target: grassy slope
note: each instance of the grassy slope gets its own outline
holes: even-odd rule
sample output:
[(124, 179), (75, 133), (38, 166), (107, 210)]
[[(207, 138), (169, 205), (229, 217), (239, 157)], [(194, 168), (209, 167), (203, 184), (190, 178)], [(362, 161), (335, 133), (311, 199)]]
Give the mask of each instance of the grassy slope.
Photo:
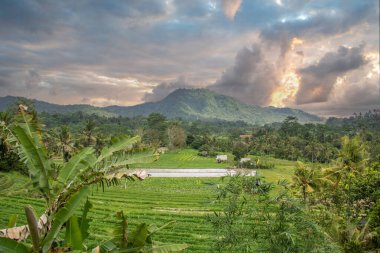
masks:
[[(116, 221), (114, 214), (122, 209), (128, 217), (130, 227), (143, 222), (159, 226), (173, 220), (177, 221), (175, 226), (160, 233), (155, 237), (156, 240), (168, 243), (187, 243), (192, 246), (185, 252), (208, 252), (211, 241), (212, 229), (206, 221), (206, 215), (217, 209), (212, 203), (216, 198), (217, 185), (223, 183), (220, 178), (150, 178), (141, 182), (128, 182), (126, 186), (122, 185), (108, 188), (103, 192), (94, 188), (90, 198), (94, 205), (90, 213), (94, 221), (91, 225), (91, 234), (89, 244), (93, 245), (108, 238), (107, 235), (111, 235)], [(32, 204), (39, 215), (46, 209), (43, 200), (25, 196), (25, 190), (28, 178), (15, 173), (6, 173), (15, 183), (8, 192), (17, 192), (17, 194), (10, 196), (0, 192), (0, 228), (5, 228), (10, 214), (19, 214), (18, 226), (26, 223), (23, 208), (26, 204)], [(167, 168), (205, 167), (209, 168), (221, 166), (212, 158), (206, 158), (198, 157), (195, 150), (186, 149), (176, 152), (170, 152), (162, 156), (160, 161), (154, 163), (155, 167), (159, 166)], [(294, 162), (287, 161), (261, 156), (260, 160), (272, 162), (276, 165), (276, 169), (261, 170), (260, 174), (270, 181), (276, 181), (283, 178), (290, 179), (293, 170)]]
[[(137, 224), (144, 222), (159, 226), (175, 219), (176, 223), (172, 228), (166, 229), (155, 236), (155, 240), (161, 241), (167, 243), (186, 243), (192, 246), (185, 252), (208, 252), (210, 240), (209, 239), (212, 234), (211, 227), (206, 221), (205, 215), (212, 212), (215, 209), (211, 203), (215, 198), (216, 192), (216, 186), (220, 179), (208, 179), (168, 178), (164, 179), (156, 178), (151, 178), (141, 182), (128, 182), (126, 189), (123, 185), (107, 188), (104, 193), (99, 189), (93, 188), (93, 193), (90, 199), (94, 206), (90, 213), (90, 217), (94, 219), (91, 225), (91, 236), (87, 244), (94, 245), (102, 241), (109, 239), (112, 234), (114, 226), (116, 222), (115, 215), (117, 211), (123, 210), (128, 217), (129, 221), (129, 227), (132, 228)], [(0, 196), (1, 205), (0, 214), (0, 228), (5, 228), (8, 221), (8, 217), (12, 214), (19, 214), (18, 226), (26, 223), (23, 211), (23, 207), (28, 204), (32, 204), (40, 216), (44, 209), (44, 204), (42, 200), (20, 196)]]
[(263, 162), (265, 162), (270, 163), (275, 165), (275, 169), (263, 169), (259, 170), (259, 175), (265, 177), (266, 181), (272, 182), (276, 182), (281, 179), (285, 179), (289, 181), (290, 182), (293, 174), (296, 163), (295, 161), (291, 161), (273, 158), (274, 157), (260, 157), (250, 156), (254, 159), (258, 158)]
[[(227, 153), (229, 162), (225, 163), (217, 163), (214, 157), (202, 157), (197, 155), (198, 151), (191, 149), (184, 149), (176, 151), (171, 151), (161, 155), (159, 160), (153, 163), (147, 164), (140, 164), (136, 167), (143, 168), (222, 168), (233, 167), (233, 157), (231, 153)], [(259, 159), (263, 162), (273, 163), (275, 165), (275, 169), (270, 169), (260, 170), (259, 173), (260, 175), (265, 177), (268, 181), (275, 182), (280, 179), (285, 179), (290, 180), (294, 170), (295, 162), (291, 161), (283, 160), (270, 157), (259, 157)], [(255, 159), (258, 157), (249, 156), (253, 159)]]
[[(170, 151), (166, 153), (161, 155), (159, 160), (149, 164), (143, 164), (137, 165), (137, 167), (144, 168), (225, 168), (232, 165), (232, 163), (217, 163), (215, 157), (202, 157), (197, 155), (198, 151), (191, 149), (182, 149), (175, 151)], [(232, 161), (232, 155), (229, 154), (229, 160)]]
[(29, 194), (28, 188), (30, 188), (30, 183), (31, 185), (29, 178), (17, 172), (10, 172), (8, 173), (0, 172), (0, 195), (6, 195), (11, 193), (13, 194), (22, 195)]

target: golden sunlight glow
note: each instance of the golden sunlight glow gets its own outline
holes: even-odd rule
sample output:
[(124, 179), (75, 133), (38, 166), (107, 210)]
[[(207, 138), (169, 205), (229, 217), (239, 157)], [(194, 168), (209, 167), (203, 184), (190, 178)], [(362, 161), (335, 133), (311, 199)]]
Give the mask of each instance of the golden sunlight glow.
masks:
[(301, 45), (305, 42), (304, 41), (296, 37), (295, 36), (292, 40), (290, 47), (292, 51), (293, 50), (294, 50), (297, 45)]
[(338, 85), (339, 86), (343, 84), (346, 79), (346, 76), (341, 76), (343, 77), (338, 76), (336, 80), (336, 82), (334, 86)]
[(286, 104), (286, 102), (290, 102), (294, 98), (299, 86), (300, 81), (298, 76), (294, 70), (293, 70), (284, 74), (281, 80), (281, 83), (279, 88), (272, 94), (271, 101), (271, 105), (273, 106), (280, 107), (284, 107)]
[(371, 63), (372, 67), (372, 69), (367, 73), (366, 77), (369, 79), (373, 78), (374, 77), (378, 78), (378, 76), (380, 73), (379, 56), (379, 54), (377, 53), (369, 53), (367, 54), (366, 55), (366, 59)]
[[(279, 87), (272, 93), (270, 105), (277, 107), (283, 107), (289, 104), (294, 102), (294, 99), (299, 87), (300, 79), (296, 72), (296, 68), (294, 64), (290, 63), (284, 74), (283, 74), (281, 78)], [(296, 37), (294, 37), (291, 42), (290, 47), (291, 51), (295, 50), (296, 47), (303, 44), (304, 41)], [(289, 58), (288, 61), (293, 62)]]

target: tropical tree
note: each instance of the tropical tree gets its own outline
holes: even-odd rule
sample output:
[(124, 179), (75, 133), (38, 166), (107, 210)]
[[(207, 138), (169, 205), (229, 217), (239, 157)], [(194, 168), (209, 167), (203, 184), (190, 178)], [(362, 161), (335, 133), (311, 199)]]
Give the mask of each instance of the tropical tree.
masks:
[(304, 200), (305, 204), (308, 198), (308, 195), (314, 192), (318, 189), (326, 185), (330, 185), (332, 183), (330, 179), (322, 174), (322, 169), (315, 166), (309, 166), (302, 162), (298, 161), (292, 179), (293, 182), (291, 186), (296, 189), (299, 189), (303, 198), (303, 202)]
[(342, 147), (340, 153), (339, 151), (338, 160), (343, 176), (347, 176), (347, 174), (351, 173), (355, 174), (359, 173), (364, 169), (367, 164), (369, 157), (368, 150), (367, 152), (367, 147), (362, 141), (358, 135), (350, 139), (347, 135), (342, 138)]
[(355, 177), (362, 173), (369, 161), (369, 156), (366, 145), (362, 142), (359, 136), (356, 136), (350, 139), (347, 135), (342, 138), (342, 147), (339, 153), (339, 157), (335, 162), (334, 166), (327, 171), (328, 175), (334, 182), (334, 188), (339, 190), (340, 189), (342, 190), (345, 196), (344, 201), (345, 199), (346, 212), (347, 220), (351, 215), (352, 204), (351, 191), (351, 187)]
[(287, 252), (324, 252), (328, 253), (335, 252), (341, 252), (338, 245), (329, 238), (320, 226), (309, 215), (303, 204), (293, 197), (288, 189), (288, 185), (286, 181), (279, 181), (277, 186), (276, 192), (272, 192), (273, 186), (264, 180), (253, 177), (234, 176), (229, 178), (226, 184), (219, 186), (219, 192), (216, 203), (222, 206), (221, 211), (207, 217), (215, 232), (214, 243), (211, 248), (217, 252), (268, 252), (272, 253)]
[(26, 170), (25, 166), (20, 162), (16, 152), (15, 147), (12, 142), (12, 136), (9, 130), (9, 127), (12, 121), (12, 119), (9, 112), (0, 112), (0, 171), (5, 171), (16, 170), (21, 172), (25, 174)]
[(240, 141), (234, 143), (232, 149), (232, 153), (234, 156), (235, 161), (238, 161), (243, 157), (248, 154), (248, 150), (249, 146), (244, 142)]
[(85, 148), (79, 152), (60, 168), (57, 176), (53, 177), (54, 162), (48, 158), (47, 150), (42, 141), (39, 126), (31, 120), (30, 115), (22, 108), (17, 117), (22, 121), (7, 128), (11, 139), (16, 147), (21, 160), (26, 163), (33, 186), (39, 190), (46, 203), (46, 211), (40, 218), (36, 218), (31, 207), (25, 207), (28, 225), (0, 230), (0, 245), (0, 251), (8, 249), (4, 252), (27, 252), (31, 250), (25, 245), (16, 241), (25, 240), (30, 234), (32, 237), (34, 252), (47, 252), (52, 251), (52, 244), (64, 225), (73, 217), (74, 213), (86, 199), (89, 193), (89, 186), (94, 184), (109, 185), (117, 183), (121, 178), (134, 179), (143, 179), (146, 175), (142, 172), (131, 172), (127, 170), (130, 165), (136, 163), (151, 162), (157, 158), (156, 154), (149, 151), (136, 152), (133, 146), (141, 140), (138, 136), (131, 138), (124, 136), (112, 139), (112, 145), (101, 150), (100, 155), (96, 157), (95, 150), (91, 147)]
[(73, 149), (73, 143), (72, 139), (68, 126), (65, 125), (60, 127), (58, 135), (59, 140), (59, 144), (61, 151), (63, 159), (66, 162), (68, 162), (71, 155), (70, 154), (70, 153)]
[(0, 122), (2, 122), (6, 125), (9, 125), (10, 124), (12, 120), (12, 116), (11, 115), (9, 112), (0, 112)]
[(86, 121), (86, 124), (83, 133), (85, 137), (84, 142), (84, 146), (87, 147), (92, 146), (95, 141), (94, 133), (96, 126), (96, 124), (94, 120), (90, 119)]
[(94, 146), (96, 154), (99, 155), (101, 151), (106, 145), (106, 137), (102, 134), (98, 134), (95, 139), (95, 144)]
[(162, 244), (156, 243), (152, 240), (153, 235), (175, 223), (174, 221), (166, 223), (166, 224), (160, 227), (156, 227), (155, 225), (148, 225), (145, 223), (138, 225), (135, 230), (130, 232), (128, 229), (128, 222), (122, 211), (116, 214), (118, 221), (115, 230), (114, 234), (114, 238), (103, 243), (98, 246), (93, 250), (96, 252), (119, 252), (142, 253), (161, 253), (182, 251), (189, 246), (186, 244)]
[(167, 129), (167, 131), (169, 147), (173, 149), (175, 149), (183, 147), (186, 143), (186, 137), (187, 139), (186, 133), (184, 129), (178, 126), (172, 126)]
[(151, 113), (147, 118), (147, 125), (145, 129), (144, 140), (149, 143), (152, 147), (156, 148), (162, 145), (166, 145), (167, 141), (167, 126), (166, 117), (158, 113)]
[[(366, 249), (377, 248), (372, 245), (377, 239), (376, 226), (373, 225), (373, 216), (371, 216), (371, 210), (375, 210), (376, 204), (379, 198), (380, 176), (378, 163), (369, 163), (368, 154), (366, 145), (362, 142), (359, 136), (351, 137), (342, 137), (342, 147), (339, 152), (339, 156), (330, 167), (323, 170), (323, 182), (328, 182), (323, 189), (318, 192), (317, 196), (320, 204), (324, 204), (323, 209), (320, 205), (312, 206), (310, 210), (316, 215), (318, 221), (325, 227), (326, 231), (334, 240), (342, 245), (344, 252), (357, 253), (362, 252)], [(307, 185), (304, 179), (304, 186)]]

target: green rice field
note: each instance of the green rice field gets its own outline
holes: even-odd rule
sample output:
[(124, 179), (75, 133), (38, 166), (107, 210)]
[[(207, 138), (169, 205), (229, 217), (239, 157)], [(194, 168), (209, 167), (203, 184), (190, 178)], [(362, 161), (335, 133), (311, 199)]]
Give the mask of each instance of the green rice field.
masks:
[[(162, 231), (155, 236), (155, 240), (167, 243), (186, 243), (191, 246), (185, 252), (208, 252), (210, 243), (211, 228), (206, 221), (206, 215), (212, 212), (215, 208), (212, 204), (216, 194), (216, 186), (221, 180), (217, 179), (168, 178), (150, 178), (146, 180), (138, 182), (129, 182), (125, 185), (121, 185), (108, 188), (103, 192), (95, 187), (93, 187), (93, 192), (90, 199), (94, 206), (90, 212), (90, 217), (94, 219), (91, 225), (91, 236), (88, 242), (89, 245), (94, 245), (111, 237), (116, 220), (115, 215), (117, 211), (122, 211), (127, 215), (130, 227), (143, 222), (159, 226), (171, 221), (176, 221), (175, 225)], [(43, 200), (22, 196), (0, 196), (0, 197), (1, 206), (0, 213), (0, 227), (5, 228), (11, 214), (18, 214), (18, 225), (24, 225), (26, 222), (23, 212), (24, 205), (31, 204), (40, 216), (45, 209)]]
[(135, 167), (150, 168), (224, 168), (229, 167), (233, 165), (233, 157), (231, 154), (227, 154), (228, 156), (229, 162), (225, 163), (216, 163), (216, 157), (203, 157), (198, 155), (198, 151), (193, 149), (180, 149), (182, 150), (170, 151), (160, 155), (160, 159), (152, 163), (146, 164), (139, 164)]
[[(92, 246), (110, 238), (116, 221), (115, 214), (119, 211), (123, 211), (127, 215), (130, 228), (143, 222), (160, 226), (170, 221), (176, 221), (175, 225), (156, 234), (154, 239), (161, 242), (170, 243), (185, 243), (191, 246), (184, 252), (209, 252), (212, 239), (212, 228), (206, 221), (206, 216), (218, 210), (213, 203), (216, 197), (218, 184), (223, 184), (222, 178), (149, 178), (143, 181), (129, 182), (108, 188), (104, 192), (99, 188), (93, 186), (90, 200), (94, 205), (89, 215), (93, 218), (91, 225), (91, 236), (86, 244)], [(45, 209), (45, 205), (42, 199), (38, 198), (28, 191), (28, 178), (16, 173), (1, 173), (0, 178), (0, 185), (13, 185), (6, 191), (0, 191), (0, 228), (5, 228), (11, 214), (18, 214), (18, 220), (17, 225), (22, 225), (26, 223), (23, 207), (30, 203), (40, 216)], [(229, 164), (217, 164), (213, 158), (198, 157), (194, 150), (187, 149), (176, 152), (170, 152), (161, 156), (160, 160), (146, 167), (165, 168), (220, 168)], [(280, 179), (291, 179), (295, 163), (271, 158), (263, 157), (262, 159), (275, 164), (275, 169), (263, 169), (258, 172), (268, 180), (274, 182)]]

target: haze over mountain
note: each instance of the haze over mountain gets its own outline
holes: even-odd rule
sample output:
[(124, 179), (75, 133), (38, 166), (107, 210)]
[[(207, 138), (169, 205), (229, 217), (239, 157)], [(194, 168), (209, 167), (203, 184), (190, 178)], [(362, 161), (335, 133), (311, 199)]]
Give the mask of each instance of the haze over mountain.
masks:
[[(177, 89), (159, 102), (151, 102), (129, 107), (123, 106), (96, 107), (89, 105), (58, 105), (36, 100), (33, 100), (37, 111), (51, 113), (65, 113), (81, 111), (87, 114), (95, 114), (108, 117), (117, 116), (124, 116), (131, 117), (141, 115), (148, 115), (154, 112), (160, 113), (169, 118), (180, 118), (192, 120), (198, 119), (203, 120), (217, 120), (236, 121), (240, 120), (252, 124), (262, 124), (282, 121), (288, 116), (296, 116), (302, 122), (320, 122), (321, 118), (303, 111), (289, 108), (263, 107), (245, 104), (229, 96), (221, 95), (206, 89)], [(17, 97), (6, 96), (0, 99), (0, 110), (4, 111), (11, 105), (16, 102)]]

